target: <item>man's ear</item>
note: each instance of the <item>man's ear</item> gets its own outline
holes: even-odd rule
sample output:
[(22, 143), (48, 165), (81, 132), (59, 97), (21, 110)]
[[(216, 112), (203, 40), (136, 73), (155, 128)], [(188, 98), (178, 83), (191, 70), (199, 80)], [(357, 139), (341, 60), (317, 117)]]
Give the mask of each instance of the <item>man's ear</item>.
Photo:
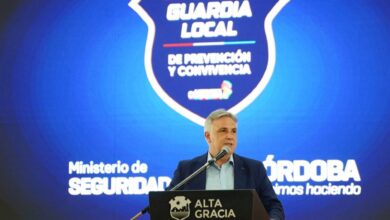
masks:
[(206, 131), (204, 132), (204, 136), (206, 140), (206, 142), (210, 144), (211, 141), (210, 136), (210, 132)]

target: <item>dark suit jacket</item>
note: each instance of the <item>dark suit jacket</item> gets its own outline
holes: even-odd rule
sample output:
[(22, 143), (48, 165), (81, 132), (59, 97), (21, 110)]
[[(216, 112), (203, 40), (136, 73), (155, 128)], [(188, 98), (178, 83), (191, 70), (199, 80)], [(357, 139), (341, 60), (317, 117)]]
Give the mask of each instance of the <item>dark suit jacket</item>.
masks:
[[(281, 203), (278, 199), (268, 178), (264, 165), (259, 161), (243, 157), (233, 153), (234, 163), (234, 189), (255, 189), (257, 192), (261, 200), (271, 219), (284, 219), (284, 211)], [(180, 161), (176, 170), (169, 188), (174, 186), (205, 164), (207, 160), (207, 152), (206, 154), (196, 157), (190, 160), (186, 160)], [(178, 190), (204, 190), (206, 186), (206, 172), (203, 172), (190, 181)]]

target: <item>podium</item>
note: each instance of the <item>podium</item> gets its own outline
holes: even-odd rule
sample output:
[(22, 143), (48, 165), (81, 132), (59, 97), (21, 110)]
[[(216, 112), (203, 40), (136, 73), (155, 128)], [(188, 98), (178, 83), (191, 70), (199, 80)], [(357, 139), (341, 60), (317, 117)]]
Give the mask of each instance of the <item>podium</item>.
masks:
[(269, 220), (268, 215), (255, 190), (191, 190), (187, 191), (177, 191), (155, 192), (149, 192), (149, 212), (152, 220), (171, 220), (216, 219), (264, 220)]

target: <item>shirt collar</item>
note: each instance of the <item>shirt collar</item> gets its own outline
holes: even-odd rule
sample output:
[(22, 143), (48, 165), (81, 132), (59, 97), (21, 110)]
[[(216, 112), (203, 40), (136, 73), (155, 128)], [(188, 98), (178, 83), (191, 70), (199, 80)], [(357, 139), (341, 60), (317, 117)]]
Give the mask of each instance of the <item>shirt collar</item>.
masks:
[[(234, 160), (232, 154), (229, 159), (229, 163), (233, 165), (234, 165)], [(210, 159), (214, 159), (213, 158), (210, 153), (211, 152), (208, 152), (208, 156), (207, 161), (212, 160)]]

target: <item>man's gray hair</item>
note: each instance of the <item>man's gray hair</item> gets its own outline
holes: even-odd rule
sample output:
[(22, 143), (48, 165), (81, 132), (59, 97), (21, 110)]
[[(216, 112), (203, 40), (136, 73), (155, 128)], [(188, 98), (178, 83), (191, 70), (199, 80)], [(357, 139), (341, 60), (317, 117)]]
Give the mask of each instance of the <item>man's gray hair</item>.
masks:
[(206, 119), (204, 127), (204, 131), (206, 132), (207, 131), (209, 132), (211, 129), (213, 121), (220, 118), (224, 117), (228, 117), (230, 118), (237, 123), (237, 117), (233, 114), (229, 112), (224, 109), (217, 109), (209, 114), (209, 115)]

